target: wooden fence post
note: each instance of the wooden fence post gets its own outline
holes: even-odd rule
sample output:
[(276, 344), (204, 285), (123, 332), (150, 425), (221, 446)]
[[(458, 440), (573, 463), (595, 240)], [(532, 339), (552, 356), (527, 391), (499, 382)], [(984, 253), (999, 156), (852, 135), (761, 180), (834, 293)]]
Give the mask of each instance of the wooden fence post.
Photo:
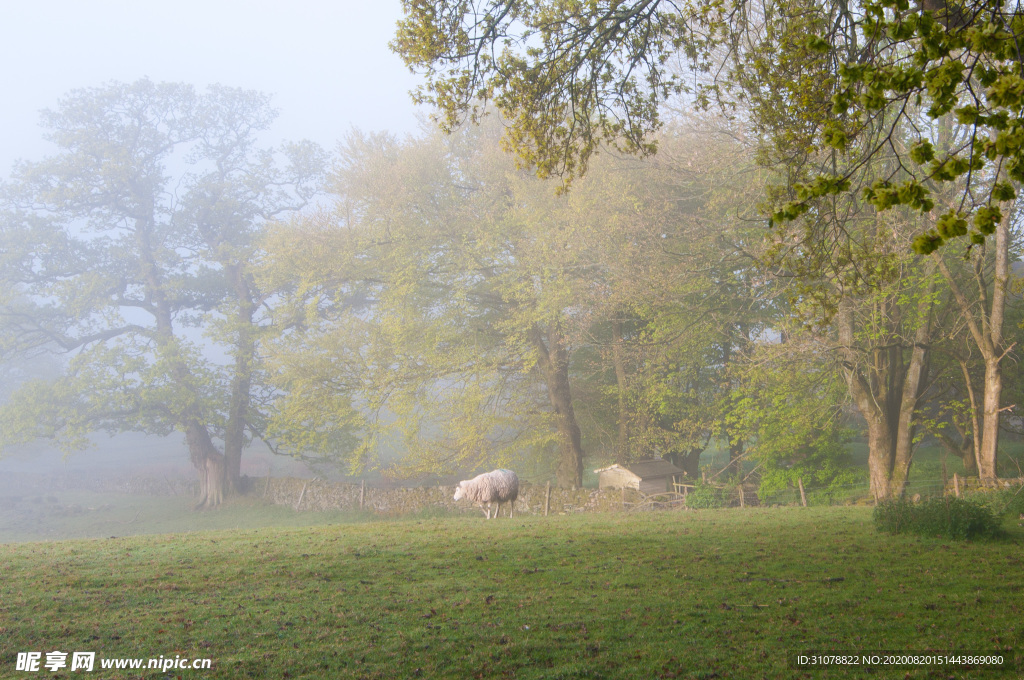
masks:
[(954, 489), (955, 495), (958, 499), (960, 496), (960, 490), (958, 473), (954, 473), (953, 479), (954, 483)]
[(743, 486), (741, 483), (738, 487), (739, 499), (740, 507), (743, 508), (745, 507), (745, 499)]
[(365, 488), (365, 480), (361, 480), (361, 485), (359, 501), (359, 510), (363, 510), (364, 506)]
[(544, 511), (544, 516), (547, 517), (549, 512), (550, 497), (551, 489), (551, 483), (549, 479), (546, 486), (545, 502)]
[(802, 477), (798, 478), (798, 482), (801, 498), (802, 506), (807, 508), (807, 503), (803, 484), (802, 483)]
[(309, 482), (305, 482), (303, 487), (298, 500), (294, 508), (295, 511), (298, 511), (301, 505), (308, 483)]

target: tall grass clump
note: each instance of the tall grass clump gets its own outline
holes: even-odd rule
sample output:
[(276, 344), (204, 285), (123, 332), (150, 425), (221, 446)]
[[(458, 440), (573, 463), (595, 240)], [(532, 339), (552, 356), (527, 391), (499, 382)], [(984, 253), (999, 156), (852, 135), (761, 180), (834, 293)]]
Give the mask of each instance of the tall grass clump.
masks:
[(958, 540), (967, 540), (996, 537), (1001, 534), (1000, 519), (989, 508), (977, 502), (953, 497), (935, 496), (916, 503), (901, 498), (880, 502), (875, 509), (873, 517), (876, 528), (880, 531), (892, 534), (908, 533), (922, 536)]

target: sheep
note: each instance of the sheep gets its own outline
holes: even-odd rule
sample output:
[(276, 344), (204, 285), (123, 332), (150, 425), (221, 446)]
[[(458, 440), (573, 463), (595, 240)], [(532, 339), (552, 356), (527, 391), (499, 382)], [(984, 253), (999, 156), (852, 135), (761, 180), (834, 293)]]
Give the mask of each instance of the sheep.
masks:
[(492, 519), (491, 514), (491, 503), (496, 503), (494, 518), (498, 516), (502, 502), (511, 502), (509, 517), (513, 517), (514, 503), (518, 495), (518, 478), (515, 472), (505, 469), (499, 469), (491, 472), (481, 474), (472, 479), (459, 482), (454, 495), (454, 500), (458, 501), (464, 498), (475, 503), (482, 509), (486, 506), (485, 514), (488, 519)]

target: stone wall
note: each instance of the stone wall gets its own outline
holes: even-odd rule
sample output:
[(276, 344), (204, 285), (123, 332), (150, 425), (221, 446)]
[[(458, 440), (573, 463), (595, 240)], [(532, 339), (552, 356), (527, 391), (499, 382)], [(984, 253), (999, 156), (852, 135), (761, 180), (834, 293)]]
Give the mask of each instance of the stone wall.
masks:
[[(385, 515), (402, 515), (432, 510), (480, 512), (475, 506), (464, 501), (457, 503), (453, 500), (455, 486), (447, 486), (383, 489), (357, 484), (286, 478), (253, 479), (250, 494), (266, 498), (274, 504), (290, 506), (298, 510), (335, 510), (358, 511), (362, 494), (362, 510)], [(632, 490), (602, 490), (586, 489), (572, 490), (550, 487), (549, 514), (621, 510), (624, 502), (635, 503), (641, 499), (640, 494)], [(547, 485), (521, 484), (515, 507), (516, 514), (544, 515)], [(502, 508), (502, 513), (508, 512), (506, 503)]]
[(955, 495), (958, 487), (959, 493), (989, 490), (1010, 489), (1016, 489), (1024, 485), (1024, 478), (1002, 478), (995, 480), (983, 480), (976, 477), (962, 477), (956, 476), (956, 478), (951, 478), (947, 481), (944, 492), (948, 495)]

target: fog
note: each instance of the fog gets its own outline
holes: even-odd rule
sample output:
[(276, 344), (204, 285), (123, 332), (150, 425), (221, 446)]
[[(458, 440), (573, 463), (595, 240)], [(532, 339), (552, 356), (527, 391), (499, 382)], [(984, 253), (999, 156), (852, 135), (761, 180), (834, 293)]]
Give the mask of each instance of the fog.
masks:
[(5, 135), (0, 150), (0, 167), (6, 172), (16, 158), (37, 159), (47, 150), (38, 126), (38, 114), (72, 89), (97, 86), (112, 80), (131, 82), (146, 76), (155, 81), (191, 83), (201, 89), (212, 82), (270, 93), (280, 114), (271, 133), (271, 144), (284, 139), (310, 139), (330, 149), (350, 127), (404, 133), (417, 129), (417, 112), (407, 93), (418, 83), (387, 46), (401, 13), (399, 0), (325, 2), (306, 0), (285, 3), (272, 0), (199, 2), (194, 0), (163, 4), (113, 0), (86, 3), (45, 0), (33, 3), (8, 3), (0, 27), (0, 57), (7, 66), (0, 74), (0, 119)]
[[(0, 148), (0, 166), (5, 177), (17, 160), (39, 160), (53, 152), (39, 125), (40, 110), (55, 108), (59, 100), (72, 90), (148, 78), (156, 82), (187, 82), (202, 92), (210, 83), (256, 90), (272, 95), (279, 117), (261, 139), (268, 146), (287, 140), (309, 139), (330, 150), (350, 128), (408, 133), (418, 128), (420, 117), (408, 94), (417, 82), (387, 46), (401, 12), (398, 0), (359, 2), (220, 0), (211, 3), (194, 0), (162, 4), (115, 0), (85, 3), (70, 0), (6, 4), (0, 28), (0, 57), (7, 66), (0, 74), (0, 119), (5, 139)], [(83, 512), (103, 503), (95, 499), (84, 505), (64, 496), (64, 490), (83, 486), (99, 491), (114, 491), (141, 477), (168, 480), (166, 492), (171, 493), (171, 484), (196, 479), (181, 435), (163, 438), (129, 434), (111, 438), (97, 434), (87, 449), (66, 454), (45, 441), (15, 448), (0, 458), (0, 542), (10, 537), (58, 537), (40, 522), (78, 504)], [(245, 452), (242, 474), (306, 476), (314, 473), (291, 459), (274, 456), (258, 441)], [(5, 394), (15, 382), (38, 373), (29, 365), (20, 370), (3, 372)], [(92, 533), (107, 533), (99, 526)]]
[[(993, 207), (978, 208), (970, 246), (926, 264), (918, 246), (938, 247), (926, 223), (894, 221), (891, 238), (875, 245), (875, 221), (894, 216), (874, 210), (893, 190), (848, 214), (823, 214), (822, 232), (766, 217), (765, 208), (783, 166), (764, 168), (765, 137), (746, 119), (667, 102), (652, 159), (602, 150), (565, 193), (508, 154), (518, 123), (495, 114), (446, 134), (425, 123), (408, 92), (423, 84), (389, 51), (400, 3), (184, 3), (169, 9), (112, 3), (35, 5), (11, 11), (0, 39), (9, 68), (0, 109), (7, 137), (0, 160), (12, 169), (3, 188), (2, 350), (21, 364), (0, 364), (0, 512), (7, 512), (10, 539), (59, 537), (45, 520), (106, 511), (104, 497), (63, 497), (63, 491), (173, 498), (167, 509), (218, 508), (257, 477), (373, 474), (378, 482), (439, 485), (498, 467), (514, 468), (524, 481), (576, 489), (595, 485), (597, 468), (649, 458), (671, 462), (677, 475), (726, 488), (750, 483), (767, 497), (806, 490), (830, 503), (900, 497), (919, 481), (940, 492), (953, 474), (996, 478), (1022, 469), (997, 443), (1019, 384), (1020, 363), (1005, 361), (1024, 341), (1020, 295), (1003, 293), (1021, 259), (1021, 202), (1003, 219)], [(77, 524), (74, 535), (91, 535), (136, 517), (122, 507), (120, 515)], [(40, 443), (7, 445), (56, 435), (87, 447), (67, 456)], [(29, 360), (60, 345), (71, 359), (57, 380), (55, 364)], [(1015, 197), (1015, 189), (981, 174), (1001, 203)], [(876, 361), (875, 338), (893, 338), (884, 362)], [(998, 226), (998, 248), (975, 248)], [(800, 217), (806, 201), (776, 215)], [(154, 433), (107, 438), (94, 431)]]

